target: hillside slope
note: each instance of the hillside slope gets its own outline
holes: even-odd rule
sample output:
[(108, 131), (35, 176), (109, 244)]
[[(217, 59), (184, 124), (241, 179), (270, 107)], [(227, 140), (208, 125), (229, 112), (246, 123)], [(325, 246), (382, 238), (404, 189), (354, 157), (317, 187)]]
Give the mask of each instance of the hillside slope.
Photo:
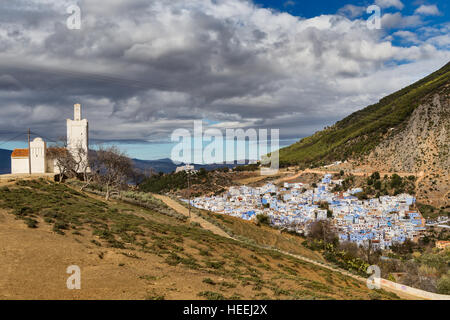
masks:
[(406, 126), (403, 130), (386, 135), (386, 138), (366, 158), (362, 163), (382, 171), (389, 171), (412, 172), (420, 175), (416, 188), (416, 192), (420, 201), (431, 204), (437, 207), (445, 207), (450, 205), (449, 185), (450, 171), (450, 84), (447, 84), (422, 101), (406, 122)]
[[(2, 245), (0, 259), (3, 271), (0, 275), (0, 298), (17, 299), (221, 299), (225, 298), (244, 299), (365, 299), (376, 298), (389, 299), (396, 297), (383, 291), (369, 290), (365, 285), (351, 278), (277, 252), (260, 248), (215, 235), (170, 214), (170, 210), (155, 200), (156, 207), (153, 211), (118, 201), (106, 203), (99, 198), (78, 192), (64, 185), (41, 180), (12, 183), (0, 188), (0, 241)], [(66, 281), (69, 276), (65, 271), (69, 265), (78, 265), (81, 269), (81, 290), (67, 290)]]
[(387, 135), (385, 140), (380, 143), (369, 156), (367, 160), (381, 168), (390, 168), (397, 171), (411, 172), (430, 171), (435, 167), (447, 173), (450, 169), (450, 157), (449, 153), (450, 139), (450, 84), (447, 84), (442, 90), (431, 95), (416, 108), (407, 122), (405, 129), (399, 132)]
[[(148, 160), (132, 159), (134, 164), (135, 168), (139, 169), (145, 172), (149, 172), (150, 170), (156, 173), (162, 172), (167, 173), (174, 172), (177, 167), (185, 165), (184, 163), (179, 164), (175, 164), (172, 160), (168, 158), (156, 160)], [(195, 170), (199, 170), (203, 168), (207, 170), (212, 170), (225, 167), (230, 168), (242, 165), (237, 163), (233, 164), (222, 163), (224, 164), (193, 164)]]
[[(303, 166), (324, 164), (339, 160), (352, 159), (361, 159), (370, 153), (388, 137), (401, 134), (410, 137), (412, 133), (416, 137), (416, 132), (401, 133), (408, 129), (409, 120), (419, 106), (424, 105), (415, 115), (424, 115), (425, 109), (430, 110), (425, 117), (416, 117), (414, 121), (416, 127), (431, 128), (440, 130), (438, 134), (428, 140), (434, 139), (443, 148), (437, 152), (445, 151), (445, 142), (448, 141), (448, 98), (450, 78), (450, 63), (447, 63), (444, 67), (419, 81), (382, 99), (376, 104), (369, 106), (350, 115), (332, 126), (303, 139), (296, 143), (280, 150), (280, 165), (298, 164)], [(430, 154), (438, 150), (431, 149), (423, 149), (425, 155), (422, 159), (431, 159)], [(413, 166), (407, 161), (404, 165), (410, 169), (421, 169), (422, 167)], [(408, 146), (411, 150), (415, 147), (414, 141), (418, 141), (415, 137)], [(438, 166), (444, 165), (443, 170), (448, 163), (444, 162), (434, 164)], [(446, 116), (440, 121), (436, 121), (440, 116)], [(441, 103), (435, 103), (438, 99)]]

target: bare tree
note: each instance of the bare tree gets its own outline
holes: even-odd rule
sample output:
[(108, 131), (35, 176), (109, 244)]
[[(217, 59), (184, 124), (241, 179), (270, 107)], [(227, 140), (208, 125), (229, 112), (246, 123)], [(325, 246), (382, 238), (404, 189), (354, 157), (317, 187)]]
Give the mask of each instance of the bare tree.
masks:
[(361, 246), (361, 252), (363, 257), (369, 264), (373, 264), (378, 263), (379, 258), (381, 255), (381, 251), (373, 245), (373, 240), (369, 239), (365, 241), (364, 245)]
[(57, 146), (58, 147), (52, 147), (47, 149), (47, 154), (49, 158), (54, 159), (54, 164), (58, 170), (58, 182), (62, 182), (64, 176), (69, 172), (69, 168), (72, 166), (72, 162), (70, 154), (68, 153), (66, 148)]
[(122, 186), (126, 185), (133, 172), (133, 165), (131, 160), (122, 152), (118, 148), (114, 146), (106, 148), (100, 146), (90, 160), (91, 174), (93, 180), (103, 186), (106, 190), (105, 199), (108, 201), (113, 192), (118, 192)]
[(134, 185), (136, 186), (143, 182), (146, 178), (152, 174), (151, 171), (145, 170), (138, 168), (133, 168), (130, 173), (130, 178)]
[(337, 237), (332, 225), (329, 220), (321, 220), (313, 222), (309, 225), (308, 232), (308, 237), (318, 240), (322, 240), (324, 244), (329, 243), (336, 243), (337, 241), (336, 242)]
[(47, 149), (47, 155), (49, 158), (54, 160), (54, 164), (57, 168), (59, 172), (59, 182), (62, 182), (64, 176), (69, 176), (73, 171), (75, 165), (75, 161), (70, 152), (68, 152), (67, 145), (67, 140), (61, 137), (58, 142), (53, 146)]
[(71, 148), (69, 151), (72, 157), (73, 161), (72, 174), (77, 176), (80, 173), (84, 174), (83, 175), (83, 179), (86, 180), (87, 174), (90, 170), (88, 158), (88, 150), (85, 150), (80, 144), (74, 148)]
[(359, 249), (356, 243), (348, 241), (344, 241), (339, 243), (339, 250), (345, 251), (349, 257), (350, 256), (352, 258), (357, 258), (359, 255)]
[(82, 165), (83, 182), (84, 182), (80, 189), (80, 191), (84, 191), (84, 189), (88, 187), (95, 180), (96, 176), (95, 172), (93, 172), (91, 168), (95, 168), (94, 169), (98, 167), (96, 163), (97, 159), (96, 156), (96, 152), (92, 150), (88, 150), (88, 161)]
[(88, 165), (86, 150), (81, 147), (71, 148), (69, 151), (66, 139), (61, 138), (56, 145), (47, 149), (48, 155), (49, 158), (54, 159), (54, 165), (58, 168), (59, 174), (59, 182), (62, 182), (63, 177), (66, 176), (71, 178), (78, 177), (78, 173), (85, 173), (89, 170), (89, 163)]
[(368, 239), (366, 243), (368, 245), (363, 246), (363, 250), (364, 252), (368, 263), (371, 264), (371, 257), (374, 250), (373, 249), (372, 240), (370, 239)]

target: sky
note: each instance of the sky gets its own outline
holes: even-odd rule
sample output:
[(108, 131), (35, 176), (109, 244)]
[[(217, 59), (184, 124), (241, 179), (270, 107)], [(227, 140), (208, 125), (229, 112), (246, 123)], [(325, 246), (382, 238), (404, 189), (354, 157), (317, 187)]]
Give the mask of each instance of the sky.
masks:
[[(184, 128), (192, 131), (194, 120), (202, 120), (205, 128), (228, 129), (279, 129), (281, 147), (313, 133), (442, 67), (450, 60), (450, 4), (443, 0), (420, 1), (388, 0), (360, 1), (289, 0), (285, 1), (203, 0), (78, 0), (17, 0), (0, 2), (0, 148), (10, 149), (24, 146), (27, 127), (50, 142), (66, 135), (65, 119), (73, 117), (73, 104), (82, 103), (84, 117), (89, 120), (91, 143), (117, 144), (132, 157), (144, 159), (168, 158), (174, 145), (169, 139), (174, 130)], [(366, 13), (370, 4), (380, 7), (380, 29), (368, 28), (367, 21), (373, 13)], [(66, 9), (75, 3), (81, 10), (80, 29), (68, 29), (67, 22), (74, 14)]]

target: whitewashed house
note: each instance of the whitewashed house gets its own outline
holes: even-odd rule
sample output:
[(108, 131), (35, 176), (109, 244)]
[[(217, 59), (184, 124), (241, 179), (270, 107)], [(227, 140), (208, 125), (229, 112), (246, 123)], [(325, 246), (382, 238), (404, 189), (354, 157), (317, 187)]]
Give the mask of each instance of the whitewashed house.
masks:
[[(42, 138), (38, 137), (30, 142), (30, 149), (14, 149), (11, 155), (11, 174), (18, 174), (39, 173), (59, 173), (59, 169), (56, 163), (56, 159), (51, 157), (52, 150), (56, 148), (48, 148), (46, 143)], [(81, 104), (74, 104), (74, 120), (67, 119), (67, 150), (61, 148), (57, 149), (61, 152), (66, 152), (68, 151), (82, 157), (82, 164), (79, 168), (84, 168), (88, 163), (88, 146), (89, 142), (88, 133), (88, 121), (85, 119), (81, 119)], [(84, 152), (77, 152), (81, 148)]]

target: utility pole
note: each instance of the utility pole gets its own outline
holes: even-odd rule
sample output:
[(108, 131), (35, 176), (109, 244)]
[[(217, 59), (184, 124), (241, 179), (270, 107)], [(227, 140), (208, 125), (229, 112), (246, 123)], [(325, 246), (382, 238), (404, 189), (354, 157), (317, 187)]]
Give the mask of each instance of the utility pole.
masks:
[(29, 171), (29, 175), (31, 175), (31, 146), (30, 139), (31, 131), (32, 130), (28, 129), (28, 161)]

